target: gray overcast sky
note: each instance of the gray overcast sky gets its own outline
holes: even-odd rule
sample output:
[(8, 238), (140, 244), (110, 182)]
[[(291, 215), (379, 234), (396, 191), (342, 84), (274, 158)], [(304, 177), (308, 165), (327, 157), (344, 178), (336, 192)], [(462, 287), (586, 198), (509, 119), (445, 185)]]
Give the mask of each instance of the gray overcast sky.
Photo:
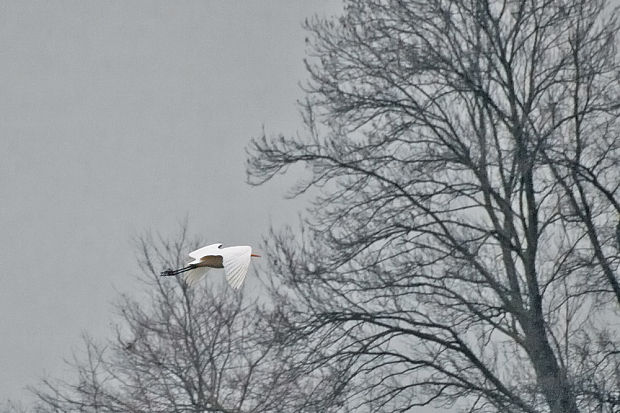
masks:
[(128, 279), (137, 272), (131, 236), (149, 229), (171, 236), (187, 214), (194, 232), (213, 242), (256, 245), (272, 219), (294, 220), (300, 203), (282, 200), (289, 178), (257, 189), (245, 185), (244, 150), (250, 136), (259, 134), (264, 123), (267, 132), (295, 133), (300, 125), (295, 100), (303, 96), (297, 84), (306, 77), (303, 65), (305, 33), (300, 26), (303, 19), (314, 14), (330, 15), (340, 12), (339, 0), (225, 1), (116, 0), (0, 1), (0, 401), (27, 397), (22, 387), (35, 383), (44, 374), (59, 375), (63, 370), (62, 358), (69, 358), (83, 329), (101, 336), (109, 329), (110, 303), (120, 290), (138, 288)]
[(25, 398), (24, 386), (35, 383), (44, 372), (56, 376), (62, 369), (62, 358), (69, 358), (83, 329), (100, 336), (107, 331), (115, 289), (133, 288), (127, 278), (137, 271), (130, 237), (149, 228), (169, 236), (187, 214), (194, 232), (213, 242), (256, 244), (274, 217), (295, 219), (298, 204), (282, 200), (286, 181), (254, 189), (245, 184), (244, 148), (250, 137), (260, 134), (263, 123), (268, 132), (294, 133), (300, 126), (295, 100), (303, 95), (297, 83), (305, 78), (303, 19), (316, 13), (331, 15), (340, 11), (340, 1), (172, 1), (44, 1), (0, 1), (0, 278), (0, 400)]

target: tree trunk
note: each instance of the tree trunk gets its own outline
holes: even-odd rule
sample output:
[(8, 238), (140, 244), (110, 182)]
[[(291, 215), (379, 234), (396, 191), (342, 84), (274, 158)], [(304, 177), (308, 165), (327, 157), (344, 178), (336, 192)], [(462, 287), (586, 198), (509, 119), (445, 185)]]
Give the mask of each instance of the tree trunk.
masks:
[(544, 395), (550, 408), (551, 413), (579, 413), (575, 398), (567, 379), (566, 372), (559, 366), (558, 361), (548, 341), (542, 321), (536, 317), (532, 317), (529, 324), (525, 324), (525, 328), (527, 350), (530, 357), (537, 376), (538, 383), (541, 391)]

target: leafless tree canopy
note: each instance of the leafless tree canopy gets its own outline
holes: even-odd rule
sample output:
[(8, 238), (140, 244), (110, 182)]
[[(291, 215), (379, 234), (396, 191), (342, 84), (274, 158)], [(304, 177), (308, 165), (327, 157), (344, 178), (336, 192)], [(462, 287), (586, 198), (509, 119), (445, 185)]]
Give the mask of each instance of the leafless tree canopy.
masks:
[[(115, 337), (102, 343), (84, 336), (83, 354), (77, 354), (70, 370), (72, 374), (65, 380), (48, 378), (32, 389), (38, 401), (34, 411), (41, 413), (56, 412), (145, 412), (210, 412), (227, 413), (301, 411), (312, 411), (313, 397), (310, 391), (322, 380), (316, 375), (300, 375), (288, 366), (292, 358), (291, 351), (275, 333), (278, 322), (265, 308), (226, 288), (217, 288), (214, 283), (195, 289), (188, 289), (180, 279), (158, 277), (161, 269), (179, 266), (195, 245), (188, 240), (184, 229), (175, 241), (143, 237), (139, 241), (145, 296), (137, 298), (124, 297), (116, 306), (119, 317)], [(8, 412), (19, 412), (18, 406), (8, 405)]]
[(406, 411), (416, 405), (458, 406), (469, 412), (608, 412), (620, 410), (619, 246), (614, 232), (619, 218), (620, 66), (618, 52), (618, 11), (601, 0), (363, 0), (347, 1), (343, 18), (308, 20), (310, 54), (307, 64), (311, 77), (303, 110), (306, 132), (304, 136), (255, 139), (250, 147), (249, 182), (259, 185), (296, 162), (304, 164), (310, 176), (295, 189), (299, 194), (312, 188), (316, 198), (299, 235), (290, 230), (276, 233), (270, 242), (274, 298), (286, 304), (292, 334), (316, 349), (302, 363), (306, 369), (340, 366), (339, 385), (332, 387), (356, 411)]

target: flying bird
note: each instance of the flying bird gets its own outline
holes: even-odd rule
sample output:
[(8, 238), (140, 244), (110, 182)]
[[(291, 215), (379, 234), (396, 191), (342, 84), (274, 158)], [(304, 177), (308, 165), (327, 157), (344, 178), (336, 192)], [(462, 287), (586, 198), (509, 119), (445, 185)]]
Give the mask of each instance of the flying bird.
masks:
[(185, 267), (175, 270), (170, 269), (162, 272), (160, 276), (172, 276), (184, 273), (184, 281), (190, 286), (194, 285), (204, 278), (208, 271), (213, 268), (223, 268), (226, 274), (226, 279), (233, 289), (239, 289), (243, 283), (249, 267), (251, 257), (261, 257), (252, 253), (251, 247), (247, 246), (235, 246), (223, 248), (221, 244), (211, 244), (189, 253), (189, 256), (194, 259)]

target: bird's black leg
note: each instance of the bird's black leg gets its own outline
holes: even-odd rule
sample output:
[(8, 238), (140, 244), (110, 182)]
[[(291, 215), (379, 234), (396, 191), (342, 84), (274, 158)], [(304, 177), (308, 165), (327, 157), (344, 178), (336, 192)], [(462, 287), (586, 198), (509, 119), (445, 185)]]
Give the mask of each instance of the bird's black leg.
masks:
[(189, 266), (175, 270), (169, 269), (161, 272), (159, 276), (172, 276), (177, 275), (195, 268), (194, 264)]

